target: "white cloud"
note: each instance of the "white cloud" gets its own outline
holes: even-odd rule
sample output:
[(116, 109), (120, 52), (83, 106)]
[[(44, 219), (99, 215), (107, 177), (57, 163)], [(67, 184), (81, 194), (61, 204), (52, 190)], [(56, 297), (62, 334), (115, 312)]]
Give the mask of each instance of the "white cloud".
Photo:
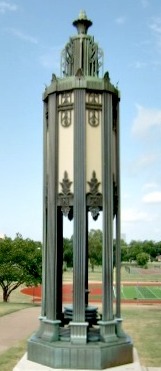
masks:
[(155, 34), (157, 35), (161, 35), (161, 18), (157, 17), (158, 18), (154, 18), (152, 23), (150, 25), (151, 30), (154, 31)]
[(14, 28), (6, 28), (6, 31), (20, 39), (26, 42), (32, 43), (34, 44), (38, 44), (38, 40), (34, 37), (28, 34), (26, 34), (23, 32)]
[(150, 220), (147, 214), (148, 213), (142, 212), (142, 211), (130, 208), (131, 209), (128, 209), (122, 210), (122, 214), (121, 216), (122, 222), (129, 222), (127, 223), (135, 222), (144, 221), (148, 221)]
[(136, 162), (136, 167), (139, 168), (144, 168), (150, 165), (155, 163), (158, 158), (157, 154), (151, 153), (147, 153), (149, 154), (142, 154)]
[(144, 184), (142, 188), (143, 190), (150, 189), (156, 189), (158, 186), (158, 184), (154, 182), (152, 182)]
[(150, 25), (149, 26), (152, 31), (156, 42), (157, 48), (159, 47), (159, 51), (161, 48), (161, 17), (157, 17), (153, 18), (153, 19)]
[(132, 131), (133, 134), (136, 135), (143, 136), (147, 134), (148, 134), (152, 127), (153, 128), (161, 128), (161, 110), (153, 108), (146, 108), (142, 106), (137, 104), (136, 106), (137, 110), (137, 113), (135, 118), (133, 122)]
[(157, 191), (153, 192), (151, 192), (147, 194), (143, 197), (143, 202), (148, 203), (161, 203), (161, 192)]
[(158, 159), (159, 159), (158, 155), (154, 153), (145, 153), (147, 154), (142, 154), (137, 158), (131, 162), (129, 162), (128, 171), (128, 173), (134, 176), (139, 175), (137, 174), (141, 172), (141, 173), (143, 177), (143, 171), (144, 171), (148, 170), (148, 174), (150, 169), (151, 172), (153, 169), (155, 164), (156, 165), (158, 163)]
[(8, 2), (4, 1), (0, 1), (0, 13), (4, 13), (3, 14), (7, 12), (8, 11), (16, 11), (18, 7), (17, 6), (16, 4), (12, 4)]
[(126, 17), (125, 16), (121, 16), (117, 18), (116, 17), (115, 22), (120, 25), (125, 23), (126, 19)]
[(141, 0), (141, 3), (144, 8), (145, 8), (149, 5), (149, 1), (147, 0)]

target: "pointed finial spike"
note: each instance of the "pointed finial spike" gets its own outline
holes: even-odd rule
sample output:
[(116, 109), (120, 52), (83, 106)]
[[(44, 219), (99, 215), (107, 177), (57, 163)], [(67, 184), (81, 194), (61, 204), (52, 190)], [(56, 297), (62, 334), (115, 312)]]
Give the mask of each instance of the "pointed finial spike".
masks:
[(88, 19), (85, 11), (83, 10), (81, 10), (79, 14), (78, 19), (76, 19), (73, 23), (73, 25), (77, 28), (78, 34), (87, 34), (88, 28), (92, 25), (92, 21)]
[(85, 11), (84, 10), (80, 10), (80, 12), (78, 18), (81, 19), (87, 19), (87, 16)]

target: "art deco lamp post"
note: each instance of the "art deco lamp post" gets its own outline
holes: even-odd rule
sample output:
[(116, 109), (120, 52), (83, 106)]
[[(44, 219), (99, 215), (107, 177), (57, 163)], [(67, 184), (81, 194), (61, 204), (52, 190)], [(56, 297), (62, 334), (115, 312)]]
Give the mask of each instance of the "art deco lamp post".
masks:
[[(128, 336), (122, 331), (121, 324), (120, 301), (120, 180), (119, 157), (119, 103), (120, 99), (118, 89), (111, 84), (108, 72), (103, 77), (99, 76), (102, 65), (102, 52), (94, 41), (93, 37), (87, 34), (88, 29), (93, 23), (87, 19), (85, 12), (81, 12), (77, 20), (72, 23), (77, 28), (78, 34), (70, 38), (62, 54), (62, 77), (58, 78), (53, 74), (50, 86), (46, 88), (43, 96), (44, 106), (44, 184), (43, 275), (43, 287), (42, 308), (40, 330), (28, 341), (28, 359), (55, 368), (100, 369), (132, 362), (132, 343)], [(97, 308), (89, 304), (88, 295), (88, 212), (96, 220), (101, 210), (103, 215), (102, 277), (102, 315), (99, 314)], [(62, 297), (63, 229), (63, 215), (74, 220), (73, 247), (73, 303), (63, 308)], [(115, 220), (116, 226), (116, 303), (114, 312), (113, 305), (113, 224)]]

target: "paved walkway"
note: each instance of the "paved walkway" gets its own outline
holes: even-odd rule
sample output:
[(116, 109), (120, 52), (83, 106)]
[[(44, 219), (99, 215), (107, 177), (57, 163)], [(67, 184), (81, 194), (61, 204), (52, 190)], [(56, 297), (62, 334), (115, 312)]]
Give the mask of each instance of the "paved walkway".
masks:
[(39, 322), (38, 318), (40, 314), (41, 309), (38, 305), (38, 307), (32, 307), (21, 310), (4, 316), (0, 317), (0, 353), (1, 353), (13, 346), (16, 346), (23, 339), (25, 339), (31, 335), (34, 331), (38, 329), (39, 323)]
[[(0, 353), (4, 352), (5, 351), (11, 347), (18, 345), (20, 341), (29, 337), (34, 331), (38, 329), (39, 323), (39, 322), (38, 318), (40, 314), (41, 309), (38, 305), (38, 307), (32, 307), (21, 310), (5, 316), (0, 317)], [(161, 367), (143, 367), (143, 371), (161, 371)]]

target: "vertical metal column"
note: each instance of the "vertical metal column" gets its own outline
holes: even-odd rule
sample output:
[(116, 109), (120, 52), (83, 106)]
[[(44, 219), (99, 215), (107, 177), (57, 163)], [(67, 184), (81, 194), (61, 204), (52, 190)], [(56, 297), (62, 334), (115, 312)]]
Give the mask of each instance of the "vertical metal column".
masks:
[(86, 308), (88, 305), (89, 297), (89, 293), (88, 276), (88, 250), (89, 252), (88, 243), (88, 207), (86, 210), (86, 246), (85, 251), (86, 249), (85, 265), (85, 304)]
[(60, 205), (57, 209), (57, 263), (58, 261), (57, 268), (57, 319), (62, 320), (62, 295), (63, 287), (62, 289), (63, 281), (63, 216), (62, 211)]
[(102, 321), (100, 321), (100, 330), (101, 336), (103, 341), (107, 342), (113, 340), (115, 337), (115, 324), (116, 322), (113, 318), (113, 183), (112, 160), (112, 125), (113, 121), (112, 112), (112, 94), (104, 92), (103, 97), (103, 111), (102, 134), (102, 168), (103, 180), (102, 184), (103, 202), (103, 256), (102, 263), (103, 285), (102, 289), (103, 293), (102, 312)]
[(43, 262), (42, 267), (42, 284), (43, 282), (42, 289), (42, 296), (41, 319), (45, 316), (46, 316), (46, 274), (47, 268), (45, 263), (44, 265), (44, 261), (46, 263), (46, 258), (47, 250), (46, 252), (47, 246), (47, 166), (48, 156), (47, 152), (48, 150), (47, 145), (47, 141), (48, 121), (48, 103), (44, 101), (43, 120), (43, 237), (42, 258)]
[(119, 102), (118, 100), (117, 107), (117, 113), (116, 134), (116, 150), (117, 148), (116, 157), (116, 173), (117, 191), (117, 195), (118, 201), (117, 205), (116, 218), (116, 307), (117, 333), (118, 337), (126, 337), (126, 335), (123, 330), (122, 328), (121, 307), (121, 248), (120, 244), (121, 232), (121, 202), (120, 196), (121, 198), (120, 185), (120, 137), (119, 116)]
[(48, 268), (46, 274), (46, 318), (43, 320), (44, 324), (44, 332), (42, 336), (43, 339), (49, 341), (54, 341), (58, 339), (58, 330), (60, 321), (57, 321), (57, 183), (58, 151), (57, 145), (58, 141), (57, 120), (57, 115), (56, 94), (49, 95), (48, 108), (48, 128), (49, 132), (48, 155), (48, 196), (47, 235), (47, 266)]
[(74, 93), (74, 103), (75, 107), (74, 116), (74, 228), (73, 251), (73, 320), (71, 323), (71, 341), (74, 343), (86, 343), (87, 339), (87, 323), (85, 323), (85, 280), (86, 238), (86, 155), (85, 150), (86, 146), (85, 133), (86, 135), (85, 97), (85, 89), (76, 89)]
[(48, 101), (44, 102), (43, 113), (43, 234), (42, 255), (42, 299), (41, 310), (41, 314), (39, 317), (40, 322), (40, 326), (37, 332), (36, 333), (37, 337), (41, 337), (43, 333), (44, 329), (44, 325), (43, 320), (45, 318), (46, 314), (46, 289), (47, 285), (46, 283), (47, 261), (47, 169), (48, 153), (47, 142), (48, 120)]
[(121, 313), (120, 309), (121, 295), (121, 291), (120, 287), (121, 281), (121, 258), (120, 237), (120, 233), (121, 235), (120, 226), (120, 158), (119, 153), (120, 155), (120, 151), (119, 124), (119, 103), (118, 101), (117, 108), (117, 114), (116, 135), (116, 150), (117, 148), (116, 157), (116, 173), (117, 191), (117, 195), (118, 201), (117, 205), (116, 218), (116, 316), (120, 318)]

